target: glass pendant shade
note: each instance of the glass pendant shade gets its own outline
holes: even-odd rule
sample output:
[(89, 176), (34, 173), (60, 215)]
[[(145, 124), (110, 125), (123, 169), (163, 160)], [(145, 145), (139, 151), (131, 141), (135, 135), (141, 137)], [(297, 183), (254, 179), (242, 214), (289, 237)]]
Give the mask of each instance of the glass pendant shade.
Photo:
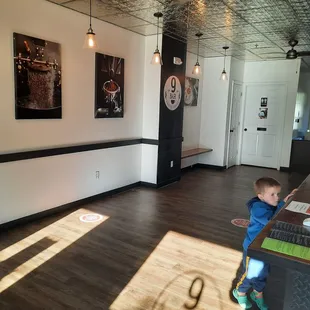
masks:
[(162, 59), (160, 53), (158, 49), (156, 49), (153, 55), (151, 63), (153, 65), (163, 65)]
[(154, 12), (154, 17), (158, 18), (157, 19), (157, 33), (156, 40), (157, 38), (156, 48), (153, 54), (151, 62), (152, 65), (163, 65), (162, 57), (161, 56), (160, 52), (158, 48), (158, 44), (159, 28), (159, 18), (163, 17), (163, 14), (160, 12), (156, 12), (155, 14)]
[(201, 68), (199, 62), (197, 61), (193, 69), (192, 74), (199, 75), (201, 74)]
[(96, 49), (98, 48), (98, 44), (97, 43), (95, 34), (91, 28), (90, 28), (86, 34), (85, 40), (84, 43), (84, 48), (92, 49)]
[(98, 44), (97, 43), (95, 34), (92, 28), (91, 20), (92, 16), (91, 11), (92, 13), (91, 7), (92, 9), (92, 0), (89, 0), (90, 9), (89, 14), (89, 28), (86, 34), (85, 40), (83, 46), (83, 48), (90, 49), (96, 49), (98, 48)]
[(221, 74), (220, 79), (220, 80), (225, 81), (229, 80), (228, 79), (228, 76), (226, 71), (225, 70), (224, 68)]
[(200, 75), (201, 73), (201, 68), (199, 62), (199, 47), (200, 39), (203, 34), (201, 32), (197, 32), (195, 36), (197, 37), (197, 60), (192, 72), (192, 74), (196, 75)]
[(225, 52), (224, 57), (224, 67), (220, 77), (221, 82), (222, 81), (227, 81), (228, 79), (228, 75), (225, 68), (226, 68), (226, 52), (229, 48), (228, 46), (224, 46), (223, 48)]

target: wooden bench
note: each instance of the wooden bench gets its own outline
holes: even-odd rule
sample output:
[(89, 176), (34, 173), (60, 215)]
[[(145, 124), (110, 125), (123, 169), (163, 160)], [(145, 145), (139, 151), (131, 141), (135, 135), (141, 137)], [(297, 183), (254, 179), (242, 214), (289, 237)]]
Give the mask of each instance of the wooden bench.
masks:
[(198, 155), (209, 152), (213, 151), (213, 149), (207, 148), (194, 148), (196, 149), (191, 149), (184, 151), (182, 151), (182, 153), (181, 158), (183, 159), (189, 157)]

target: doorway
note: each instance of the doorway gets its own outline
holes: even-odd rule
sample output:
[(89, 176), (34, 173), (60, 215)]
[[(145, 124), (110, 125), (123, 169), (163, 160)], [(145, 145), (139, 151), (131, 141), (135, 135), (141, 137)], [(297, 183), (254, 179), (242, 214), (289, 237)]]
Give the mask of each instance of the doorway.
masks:
[(286, 101), (286, 96), (287, 88), (285, 84), (256, 84), (254, 85), (247, 85), (245, 92), (245, 109), (243, 127), (243, 131), (241, 154), (241, 164), (251, 165), (279, 169), (280, 167), (279, 158), (280, 150), (282, 143), (284, 121)]
[(227, 168), (231, 167), (237, 164), (238, 150), (239, 139), (240, 117), (240, 112), (242, 93), (242, 85), (239, 83), (233, 82), (232, 91), (230, 118), (229, 126), (228, 141), (227, 164)]

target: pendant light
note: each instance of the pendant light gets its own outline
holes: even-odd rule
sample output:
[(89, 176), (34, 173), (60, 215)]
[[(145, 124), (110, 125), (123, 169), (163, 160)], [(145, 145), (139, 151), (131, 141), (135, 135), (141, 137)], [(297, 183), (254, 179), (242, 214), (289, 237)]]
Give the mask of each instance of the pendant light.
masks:
[(220, 80), (225, 81), (229, 80), (228, 79), (228, 76), (226, 70), (225, 71), (226, 57), (226, 52), (228, 48), (229, 50), (229, 47), (228, 46), (224, 46), (223, 49), (225, 50), (224, 61), (224, 67), (220, 77)]
[(195, 34), (198, 39), (197, 54), (197, 60), (192, 72), (192, 74), (199, 75), (201, 74), (201, 68), (199, 62), (199, 48), (200, 38), (203, 34), (200, 32)]
[(158, 48), (158, 40), (159, 22), (159, 18), (160, 18), (164, 15), (160, 12), (158, 12), (154, 13), (154, 15), (157, 19), (157, 43), (156, 48), (153, 55), (151, 63), (153, 65), (163, 65), (163, 64), (162, 60), (161, 55)]
[(90, 15), (89, 13), (90, 21), (90, 26), (86, 34), (84, 45), (83, 47), (85, 48), (92, 49), (97, 49), (98, 47), (95, 36), (95, 34), (92, 28), (91, 21), (91, 10), (92, 0), (90, 0)]

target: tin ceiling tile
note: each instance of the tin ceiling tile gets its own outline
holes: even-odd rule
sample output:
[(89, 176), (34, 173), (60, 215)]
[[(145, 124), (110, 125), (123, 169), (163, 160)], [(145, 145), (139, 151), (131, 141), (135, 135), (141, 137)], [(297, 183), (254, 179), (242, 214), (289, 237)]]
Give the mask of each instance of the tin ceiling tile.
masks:
[[(97, 5), (107, 5), (112, 6), (122, 11), (127, 12), (135, 11), (148, 8), (151, 7), (158, 6), (158, 8), (162, 7), (162, 6), (158, 1), (154, 0), (136, 0), (132, 1), (126, 0), (92, 0), (92, 1), (96, 2)], [(88, 1), (89, 3), (89, 0), (85, 0)]]
[(124, 0), (120, 1), (116, 1), (120, 7), (120, 8), (129, 12), (132, 11), (136, 11), (152, 7), (157, 7), (157, 10), (160, 10), (163, 6), (155, 0), (134, 0), (136, 1), (128, 0)]
[[(99, 17), (107, 15), (115, 14), (119, 14), (121, 12), (120, 11), (110, 5), (102, 5), (102, 3), (99, 3), (99, 5), (95, 5), (98, 4), (93, 1), (92, 4), (92, 16), (95, 17)], [(90, 9), (89, 0), (77, 0), (73, 1), (66, 1), (65, 3), (61, 4), (67, 8), (80, 12), (84, 14), (89, 15)]]
[(256, 8), (251, 10), (241, 11), (240, 13), (245, 20), (250, 23), (263, 23), (275, 21), (280, 21), (284, 20), (287, 22), (293, 21), (297, 18), (291, 12), (286, 10), (281, 7), (275, 7), (271, 8), (267, 7), (269, 8)]
[(245, 10), (249, 10), (257, 8), (266, 7), (272, 7), (276, 6), (278, 1), (276, 0), (223, 0), (224, 3), (232, 8), (236, 11)]
[[(156, 35), (157, 33), (157, 28), (156, 26), (151, 24), (147, 24), (147, 25), (133, 27), (128, 29), (132, 31), (140, 34), (146, 36), (152, 35)], [(159, 33), (163, 32), (162, 31), (161, 27), (159, 30)]]
[[(201, 47), (199, 51), (199, 56), (202, 57), (221, 57), (224, 55), (220, 53), (215, 51), (212, 49), (204, 47)], [(191, 46), (189, 48), (188, 46), (188, 51), (194, 54), (195, 55), (197, 55), (197, 47)]]
[(254, 41), (252, 42), (246, 42), (241, 44), (245, 49), (249, 49), (255, 51), (255, 49), (260, 48), (271, 48), (275, 46), (273, 43), (267, 43), (264, 41)]
[(303, 52), (310, 51), (310, 44), (308, 45), (300, 45), (298, 44), (295, 49), (298, 51)]
[(66, 2), (68, 2), (68, 0), (46, 0), (49, 2), (58, 4), (62, 4)]
[(240, 36), (252, 34), (257, 34), (257, 30), (250, 25), (245, 25), (243, 26), (238, 26), (224, 27), (220, 27), (214, 28), (214, 30), (215, 32), (224, 36), (231, 37), (236, 35)]
[(103, 20), (110, 23), (117, 25), (124, 28), (130, 28), (138, 26), (147, 25), (147, 22), (135, 17), (129, 15), (123, 14), (119, 14), (117, 15), (111, 15), (105, 16), (101, 19)]

